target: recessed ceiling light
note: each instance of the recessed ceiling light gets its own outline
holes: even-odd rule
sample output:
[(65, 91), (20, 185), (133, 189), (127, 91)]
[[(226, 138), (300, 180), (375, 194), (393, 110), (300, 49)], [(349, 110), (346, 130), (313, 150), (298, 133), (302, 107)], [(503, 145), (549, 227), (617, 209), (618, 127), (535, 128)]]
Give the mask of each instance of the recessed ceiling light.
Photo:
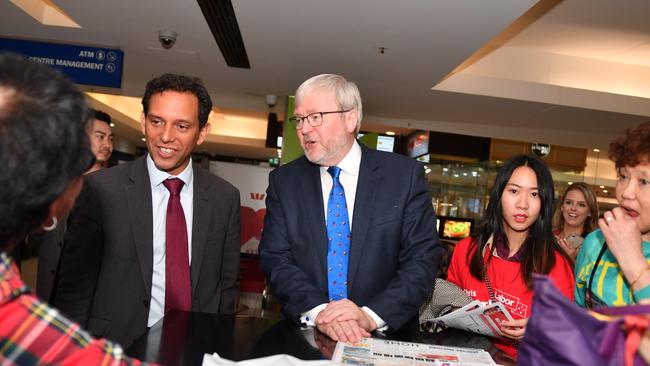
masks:
[(608, 193), (608, 190), (604, 190), (601, 192), (605, 193)]
[(568, 183), (568, 185), (572, 185), (574, 183), (570, 181), (566, 183)]
[(109, 127), (114, 127), (115, 125), (115, 124), (111, 122), (109, 125), (111, 126)]
[(386, 131), (386, 135), (393, 136), (395, 135), (395, 132), (393, 131)]
[(596, 153), (600, 152), (600, 149), (596, 148), (595, 148), (594, 147), (593, 152), (598, 152)]
[(43, 25), (76, 28), (81, 28), (81, 26), (50, 0), (10, 0), (14, 5), (18, 7)]
[(598, 186), (602, 189), (603, 189), (606, 187), (603, 185)]
[(144, 137), (140, 139), (144, 142), (146, 142), (146, 138), (145, 139)]

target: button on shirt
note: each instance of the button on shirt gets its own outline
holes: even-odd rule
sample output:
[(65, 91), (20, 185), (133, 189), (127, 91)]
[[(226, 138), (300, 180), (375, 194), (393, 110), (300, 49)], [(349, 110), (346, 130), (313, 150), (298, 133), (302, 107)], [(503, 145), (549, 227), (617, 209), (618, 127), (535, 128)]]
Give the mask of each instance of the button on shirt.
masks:
[[(361, 160), (361, 148), (356, 140), (349, 152), (337, 165), (341, 170), (339, 179), (344, 190), (346, 199), (350, 228), (351, 232), (353, 229), (353, 213)], [(333, 184), (333, 178), (327, 171), (329, 167), (320, 166), (320, 175), (323, 199), (324, 212), (324, 216), (327, 220), (327, 210), (329, 197)], [(301, 321), (309, 325), (313, 325), (316, 318), (321, 311), (324, 310), (327, 304), (321, 304), (302, 315)], [(362, 309), (371, 316), (379, 328), (383, 327), (386, 323), (369, 308), (364, 306)]]
[(185, 169), (177, 176), (173, 176), (166, 172), (157, 169), (151, 157), (147, 156), (147, 167), (150, 179), (152, 196), (153, 230), (153, 270), (150, 307), (147, 327), (152, 326), (164, 316), (165, 302), (165, 276), (166, 270), (165, 266), (166, 240), (166, 219), (167, 207), (170, 194), (168, 190), (162, 183), (169, 178), (179, 178), (185, 183), (180, 193), (180, 198), (186, 222), (187, 231), (189, 260), (191, 266), (192, 252), (191, 248), (192, 238), (193, 196), (193, 172), (191, 159)]

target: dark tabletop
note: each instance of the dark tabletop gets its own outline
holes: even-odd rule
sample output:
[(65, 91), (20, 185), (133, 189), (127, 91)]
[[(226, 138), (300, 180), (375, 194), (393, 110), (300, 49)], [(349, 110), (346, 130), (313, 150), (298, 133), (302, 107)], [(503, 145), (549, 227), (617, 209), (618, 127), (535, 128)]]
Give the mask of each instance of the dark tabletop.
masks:
[[(336, 343), (317, 331), (301, 329), (298, 325), (288, 320), (270, 319), (246, 316), (232, 316), (172, 311), (168, 314), (142, 337), (134, 342), (126, 351), (129, 356), (145, 361), (160, 363), (164, 365), (201, 365), (204, 354), (218, 353), (221, 357), (236, 361), (285, 353), (304, 360), (330, 358)], [(451, 329), (435, 334), (418, 331), (418, 324), (413, 322), (398, 332), (384, 336), (375, 332), (373, 337), (432, 344), (486, 349), (493, 354), (497, 351), (486, 337)]]

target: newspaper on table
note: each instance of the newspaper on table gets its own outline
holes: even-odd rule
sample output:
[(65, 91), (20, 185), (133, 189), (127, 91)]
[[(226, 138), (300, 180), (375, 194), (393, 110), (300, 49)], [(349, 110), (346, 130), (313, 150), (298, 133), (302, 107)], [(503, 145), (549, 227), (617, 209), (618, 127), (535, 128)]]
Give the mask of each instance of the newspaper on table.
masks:
[(336, 364), (329, 360), (313, 360), (305, 361), (286, 354), (280, 354), (259, 358), (240, 361), (232, 361), (222, 358), (217, 353), (211, 354), (213, 355), (204, 354), (202, 366), (336, 366)]
[(480, 349), (453, 347), (370, 338), (365, 338), (356, 343), (350, 343), (338, 342), (335, 349), (332, 359), (335, 363), (347, 365), (386, 366), (421, 365), (439, 366), (450, 365), (478, 365), (495, 364), (489, 353)]
[(501, 321), (509, 320), (513, 320), (512, 316), (501, 302), (497, 302), (485, 303), (478, 300), (474, 300), (465, 306), (443, 316), (427, 320), (450, 327), (488, 336), (497, 337), (503, 336)]

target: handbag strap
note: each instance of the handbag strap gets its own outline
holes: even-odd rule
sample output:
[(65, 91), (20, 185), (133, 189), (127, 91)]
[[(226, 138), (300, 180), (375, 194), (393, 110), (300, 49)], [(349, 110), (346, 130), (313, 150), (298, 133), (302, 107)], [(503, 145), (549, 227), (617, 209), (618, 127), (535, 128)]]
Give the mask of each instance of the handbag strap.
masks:
[[(490, 252), (488, 259), (485, 264), (484, 273), (484, 281), (486, 285), (489, 295), (490, 299), (493, 303), (497, 301), (495, 297), (491, 282), (487, 273), (490, 260), (492, 256), (492, 253)], [(515, 350), (519, 350), (518, 349), (519, 342), (515, 340), (511, 339), (508, 338), (508, 339)]]
[[(489, 242), (487, 245), (487, 252), (484, 252), (483, 256), (484, 262), (484, 267), (483, 276), (488, 292), (491, 301), (494, 302), (496, 301), (491, 283), (487, 272), (492, 255), (492, 250), (493, 250), (492, 246)], [(491, 236), (489, 240), (492, 240), (493, 236)]]
[(484, 279), (489, 295), (491, 301), (493, 302), (497, 301), (494, 295), (494, 294), (489, 277), (487, 273), (487, 266), (489, 263), (489, 259), (487, 264), (486, 262), (486, 267), (484, 271)]
[(587, 288), (585, 292), (586, 302), (587, 308), (591, 309), (595, 307), (593, 305), (592, 296), (593, 296), (591, 291), (593, 279), (594, 279), (596, 270), (602, 258), (607, 247), (606, 243), (604, 242), (595, 261), (589, 276)]

